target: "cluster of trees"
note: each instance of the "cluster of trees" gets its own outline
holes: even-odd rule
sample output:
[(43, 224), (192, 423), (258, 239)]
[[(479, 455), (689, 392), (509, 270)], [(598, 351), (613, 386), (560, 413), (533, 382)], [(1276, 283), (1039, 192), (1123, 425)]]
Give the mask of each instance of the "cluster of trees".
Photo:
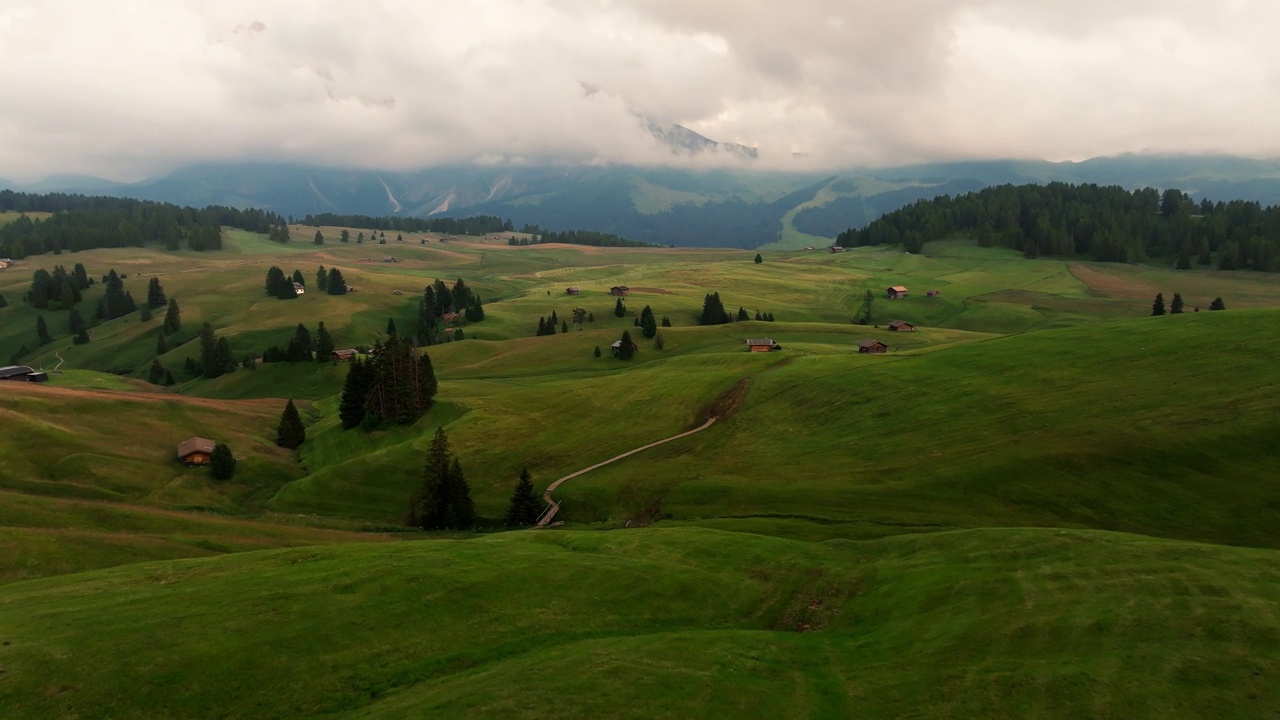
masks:
[(432, 405), (438, 386), (430, 358), (426, 353), (420, 353), (415, 345), (401, 340), (398, 335), (391, 335), (385, 344), (375, 343), (367, 361), (362, 361), (357, 357), (351, 361), (340, 402), (339, 413), (343, 429), (351, 429), (359, 426), (374, 427), (385, 422), (405, 425), (412, 424)]
[(508, 238), (508, 246), (526, 246), (539, 244), (560, 243), (599, 247), (652, 247), (659, 248), (667, 246), (658, 244), (629, 240), (614, 234), (601, 232), (576, 230), (556, 233), (546, 230), (536, 225), (526, 225), (519, 231), (532, 236), (528, 238)]
[[(1163, 293), (1157, 293), (1153, 302), (1151, 316), (1161, 316), (1166, 314), (1181, 314), (1185, 312), (1184, 306), (1184, 301), (1180, 293), (1174, 292), (1170, 305), (1167, 311), (1165, 305)], [(1225, 304), (1222, 298), (1218, 296), (1210, 303), (1209, 310), (1214, 311), (1225, 310)], [(1194, 310), (1198, 312), (1200, 308), (1196, 307)]]
[(303, 322), (297, 325), (293, 334), (283, 350), (278, 346), (271, 346), (264, 351), (262, 357), (263, 363), (288, 362), (292, 363), (313, 361), (320, 362), (331, 361), (335, 345), (322, 320), (319, 324), (314, 338)]
[(620, 339), (620, 343), (615, 356), (622, 360), (629, 360), (634, 357), (637, 347), (633, 340), (629, 331), (624, 330)]
[(888, 214), (860, 229), (849, 229), (837, 235), (837, 244), (845, 247), (901, 243), (908, 252), (919, 253), (926, 241), (958, 234), (973, 235), (979, 245), (1009, 247), (1023, 252), (1026, 257), (1053, 256), (1085, 256), (1102, 261), (1124, 262), (1151, 259), (1174, 259), (1178, 269), (1190, 269), (1193, 263), (1212, 266), (1216, 252), (1218, 269), (1247, 269), (1280, 272), (1280, 207), (1247, 201), (1213, 202), (1206, 200), (1197, 203), (1176, 188), (1162, 192), (1149, 188), (1132, 191), (1116, 186), (1102, 187), (1090, 184), (1051, 183), (1047, 185), (1001, 185), (954, 197), (948, 195), (921, 201)]
[(698, 325), (707, 325), (726, 324), (732, 322), (732, 318), (726, 310), (717, 291), (716, 293), (710, 293), (705, 295), (703, 309), (699, 316), (698, 321)]
[(237, 369), (238, 363), (234, 357), (229, 342), (226, 337), (217, 337), (211, 325), (207, 322), (202, 325), (199, 337), (200, 351), (198, 361), (188, 358), (188, 365), (187, 369), (191, 374), (211, 379), (233, 372)]
[(406, 521), (406, 525), (431, 530), (449, 529), (454, 530), (465, 530), (474, 526), (476, 515), (468, 484), (458, 459), (451, 451), (443, 427), (438, 427), (428, 450), (422, 481), (418, 489), (411, 496)]
[(51, 272), (42, 268), (34, 272), (31, 286), (26, 295), (27, 302), (37, 309), (46, 309), (52, 306), (56, 309), (67, 309), (82, 300), (81, 291), (90, 287), (93, 282), (82, 263), (76, 263), (72, 272), (68, 273), (62, 265), (57, 265)]
[(178, 250), (184, 241), (190, 250), (216, 250), (222, 247), (221, 226), (228, 226), (266, 234), (273, 225), (285, 223), (278, 215), (260, 210), (211, 206), (201, 209), (143, 200), (63, 194), (29, 194), (0, 190), (0, 211), (33, 212), (52, 212), (52, 216), (42, 220), (33, 220), (24, 215), (0, 228), (0, 256), (19, 258), (50, 252), (76, 251), (108, 247), (141, 247), (156, 242), (168, 250)]
[(133, 312), (137, 310), (136, 304), (130, 293), (124, 289), (124, 276), (118, 275), (113, 269), (102, 279), (105, 286), (105, 292), (98, 304), (94, 317), (100, 320), (110, 320)]
[(513, 226), (510, 220), (505, 220), (492, 216), (479, 216), (463, 218), (432, 218), (428, 219), (412, 217), (375, 217), (363, 215), (342, 215), (330, 213), (305, 216), (300, 224), (315, 226), (333, 226), (402, 232), (428, 232), (455, 235), (479, 235), (512, 230)]
[(444, 281), (437, 279), (433, 284), (426, 287), (419, 303), (417, 341), (423, 346), (437, 344), (442, 341), (443, 315), (447, 313), (459, 313), (469, 322), (479, 322), (484, 320), (485, 314), (480, 296), (472, 291), (462, 278), (458, 278), (451, 289)]
[(638, 316), (635, 321), (635, 325), (640, 328), (643, 336), (648, 339), (654, 338), (657, 333), (658, 322), (650, 306), (646, 305)]
[[(321, 292), (325, 292), (332, 295), (343, 295), (347, 293), (348, 287), (342, 274), (338, 268), (333, 268), (328, 270), (321, 264), (316, 273), (316, 289)], [(296, 270), (294, 275), (301, 275)]]
[(539, 316), (538, 327), (535, 336), (539, 337), (544, 336), (554, 335), (558, 332), (563, 333), (567, 333), (569, 329), (567, 321), (560, 320), (555, 310), (552, 310), (550, 316), (546, 317)]
[(276, 225), (271, 225), (269, 229), (268, 236), (270, 240), (282, 243), (288, 243), (291, 239), (290, 230), (288, 224), (283, 223)]

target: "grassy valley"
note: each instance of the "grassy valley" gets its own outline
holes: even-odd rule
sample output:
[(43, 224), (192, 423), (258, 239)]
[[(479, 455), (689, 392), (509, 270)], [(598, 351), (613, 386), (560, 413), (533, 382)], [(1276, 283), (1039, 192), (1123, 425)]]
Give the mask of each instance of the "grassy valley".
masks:
[[(1273, 478), (1280, 386), (1280, 277), (1269, 274), (1041, 259), (957, 240), (929, 243), (920, 255), (880, 246), (842, 252), (733, 250), (507, 246), (507, 234), (442, 242), (436, 234), (405, 233), (403, 242), (339, 244), (340, 227), (298, 227), (287, 246), (246, 231), (224, 230), (222, 252), (105, 249), (33, 257), (0, 272), (0, 351), (55, 373), (46, 385), (0, 384), (0, 704), (11, 717), (370, 717), (653, 716), (866, 717), (1265, 717), (1277, 707), (1280, 665), (1280, 497)], [(412, 336), (422, 289), (436, 279), (465, 281), (484, 301), (485, 320), (461, 325), (464, 339), (427, 348), (441, 386), (435, 404), (414, 425), (342, 430), (337, 413), (345, 363), (262, 363), (210, 380), (183, 371), (204, 321), (241, 356), (286, 343), (297, 325), (323, 322), (340, 349), (385, 340), (388, 320)], [(135, 313), (93, 326), (89, 344), (73, 344), (65, 311), (38, 311), (21, 302), (35, 268), (80, 263), (97, 279), (114, 268), (140, 302), (153, 275), (182, 309), (182, 328), (157, 358), (178, 380), (171, 388), (146, 383), (164, 313), (145, 323)], [(436, 427), (443, 427), (466, 472), (479, 520), (476, 532), (426, 533), (399, 528)], [(576, 477), (557, 490), (562, 528), (503, 532), (502, 519), (522, 466), (540, 494), (555, 479), (718, 417), (708, 429)], [(263, 293), (271, 264), (313, 280), (317, 267), (339, 268), (356, 293), (278, 300)], [(176, 442), (195, 434), (228, 442), (240, 463), (226, 484), (173, 458)], [(308, 439), (295, 453), (275, 446), (275, 429), (286, 399), (298, 401)], [(709, 292), (719, 292), (726, 309), (777, 318), (699, 327), (697, 317)], [(592, 316), (581, 328), (535, 338), (539, 317), (570, 319), (576, 306)], [(644, 306), (669, 319), (660, 350), (633, 325)], [(1148, 318), (1155, 293), (1185, 298), (1187, 313)], [(639, 342), (630, 362), (608, 356), (624, 329)], [(780, 351), (747, 353), (746, 338), (772, 337)], [(96, 283), (77, 307), (87, 320), (104, 288)], [(858, 342), (875, 337), (890, 346), (886, 354), (859, 354)], [(875, 295), (870, 324), (854, 324), (868, 289)], [(43, 313), (54, 340), (39, 346), (34, 327)], [(609, 288), (628, 285), (621, 318)], [(885, 300), (888, 285), (909, 286), (906, 299)], [(918, 325), (914, 333), (887, 330), (894, 318)]]

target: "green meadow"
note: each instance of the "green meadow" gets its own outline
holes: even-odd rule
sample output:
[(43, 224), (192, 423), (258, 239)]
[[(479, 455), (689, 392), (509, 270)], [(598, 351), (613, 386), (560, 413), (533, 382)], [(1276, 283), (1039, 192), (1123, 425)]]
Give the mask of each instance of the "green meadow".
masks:
[[(1280, 277), (1264, 274), (1039, 259), (959, 241), (931, 242), (919, 256), (891, 248), (763, 252), (733, 250), (508, 246), (504, 236), (453, 241), (413, 233), (384, 244), (337, 243), (340, 230), (295, 227), (290, 245), (227, 230), (223, 252), (103, 250), (31, 258), (0, 272), (0, 351), (54, 372), (46, 385), (0, 383), (0, 700), (4, 717), (458, 717), (567, 716), (934, 717), (1267, 717), (1280, 703), (1280, 487), (1275, 483), (1280, 425)], [(240, 356), (286, 344), (296, 325), (324, 322), (339, 348), (385, 340), (388, 320), (410, 336), (424, 286), (462, 278), (484, 300), (485, 320), (462, 325), (463, 339), (428, 348), (441, 387), (435, 404), (414, 426), (342, 431), (336, 411), (346, 366), (330, 362), (256, 364), (210, 381), (183, 372), (204, 321)], [(35, 310), (21, 301), (35, 268), (81, 262), (95, 279), (114, 268), (140, 302), (153, 275), (181, 306), (183, 325), (159, 360), (179, 381), (171, 389), (146, 383), (164, 313), (145, 323), (136, 313), (94, 326), (89, 344), (72, 344), (65, 311), (42, 310), (54, 341), (38, 345)], [(443, 426), (465, 469), (481, 523), (474, 533), (421, 533), (400, 527), (434, 430)], [(540, 492), (557, 478), (700, 425), (714, 413), (710, 428), (576, 477), (556, 491), (562, 527), (506, 532), (501, 521), (522, 466)], [(339, 268), (355, 293), (276, 300), (262, 290), (271, 264), (314, 281), (316, 267)], [(194, 434), (228, 442), (239, 462), (226, 484), (175, 461), (175, 444)], [(285, 399), (298, 401), (308, 439), (295, 453), (273, 444)], [(717, 291), (729, 312), (772, 313), (776, 320), (697, 326), (708, 293)], [(669, 319), (660, 350), (633, 325), (644, 306)], [(574, 307), (592, 314), (582, 328), (535, 338), (540, 316), (571, 321)], [(1155, 293), (1182, 293), (1187, 313), (1148, 318)], [(633, 361), (611, 359), (608, 348), (627, 329), (640, 345)], [(857, 342), (875, 337), (890, 346), (887, 354), (859, 355)], [(870, 325), (854, 324), (867, 289), (876, 296)], [(746, 338), (772, 337), (780, 351), (747, 353)], [(78, 307), (88, 320), (103, 289), (95, 283)], [(628, 285), (624, 317), (615, 316), (615, 285)], [(888, 285), (909, 286), (908, 298), (885, 300)], [(894, 318), (917, 324), (918, 332), (889, 332)], [(1228, 311), (1206, 312), (1216, 296)]]

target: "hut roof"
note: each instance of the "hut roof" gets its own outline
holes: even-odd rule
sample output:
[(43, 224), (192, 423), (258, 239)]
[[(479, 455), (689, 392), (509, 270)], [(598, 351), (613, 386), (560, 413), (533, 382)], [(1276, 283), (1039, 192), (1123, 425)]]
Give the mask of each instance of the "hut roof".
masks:
[(887, 289), (897, 293), (904, 293), (908, 292), (908, 288), (905, 286), (892, 286)]
[(185, 458), (197, 452), (212, 453), (216, 442), (210, 439), (199, 437), (191, 437), (179, 443), (177, 447), (177, 454), (179, 459)]
[(751, 339), (750, 338), (745, 341), (748, 346), (771, 346), (775, 344), (771, 338)]
[(859, 347), (866, 348), (874, 347), (880, 345), (885, 345), (881, 341), (874, 339), (868, 339), (859, 342), (858, 345)]

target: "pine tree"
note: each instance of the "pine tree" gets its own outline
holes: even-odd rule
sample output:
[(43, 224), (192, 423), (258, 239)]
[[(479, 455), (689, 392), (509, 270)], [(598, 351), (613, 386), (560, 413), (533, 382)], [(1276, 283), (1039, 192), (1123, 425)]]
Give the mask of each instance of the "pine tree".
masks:
[(327, 293), (331, 295), (345, 295), (347, 292), (347, 286), (341, 272), (338, 268), (333, 268), (329, 274), (327, 284)]
[(82, 329), (73, 337), (73, 344), (78, 345), (86, 344), (90, 342), (90, 338), (88, 335), (86, 330)]
[(536, 337), (541, 337), (546, 335), (546, 319), (540, 315), (538, 323), (538, 327), (535, 334)]
[(648, 338), (653, 338), (657, 333), (658, 324), (655, 316), (649, 305), (645, 305), (639, 317), (639, 323), (643, 337)]
[(467, 306), (465, 313), (465, 317), (468, 322), (479, 322), (484, 320), (485, 314), (479, 295), (474, 295), (471, 304)]
[(568, 326), (567, 321), (562, 321), (561, 324), (561, 328), (560, 332), (563, 334), (568, 332)]
[(164, 379), (166, 371), (164, 367), (160, 363), (158, 359), (154, 359), (149, 369), (148, 376), (148, 381), (153, 384), (160, 384)]
[(276, 445), (294, 450), (306, 441), (306, 432), (299, 414), (293, 401), (289, 399), (283, 411), (277, 430)]
[(322, 264), (318, 269), (316, 275), (316, 289), (320, 292), (327, 292), (328, 284), (329, 275), (324, 266)]
[(1170, 314), (1182, 314), (1184, 311), (1184, 302), (1181, 294), (1175, 292), (1172, 299), (1170, 309)]
[(216, 480), (223, 481), (228, 480), (233, 476), (236, 465), (236, 461), (229, 447), (224, 443), (217, 443), (214, 448), (211, 457), (211, 468), (213, 476)]
[(661, 323), (661, 327), (672, 327), (671, 319), (667, 316), (663, 316)]
[(295, 269), (292, 275), (292, 282), (305, 287), (305, 279), (300, 270)]
[(662, 333), (658, 332), (655, 337), (653, 346), (655, 350), (659, 350), (660, 351), (665, 349), (665, 339)]
[(152, 277), (149, 282), (147, 298), (147, 306), (151, 308), (157, 308), (165, 306), (168, 302), (162, 287), (156, 277)]
[(619, 345), (617, 357), (623, 360), (629, 360), (633, 358), (635, 353), (635, 346), (630, 335), (629, 331), (624, 330)]
[(36, 331), (41, 344), (50, 343), (52, 339), (49, 333), (47, 324), (42, 314), (37, 317)]
[(163, 332), (167, 334), (172, 334), (178, 332), (181, 326), (180, 310), (176, 299), (170, 299), (164, 323)]
[(370, 368), (358, 356), (351, 361), (344, 385), (340, 401), (339, 413), (342, 427), (348, 430), (360, 426), (366, 415), (367, 398), (370, 385)]
[(319, 321), (315, 344), (315, 358), (317, 362), (327, 362), (332, 360), (332, 356), (335, 346), (331, 336), (328, 332), (323, 321)]
[(615, 316), (620, 318), (625, 316), (626, 310), (621, 298), (620, 296), (616, 301), (614, 312)]
[(722, 302), (718, 293), (707, 294), (704, 299), (704, 306), (702, 312), (699, 317), (699, 325), (706, 325), (725, 324), (731, 322), (731, 318), (725, 310)]
[(389, 336), (393, 336), (398, 334), (397, 332), (396, 325), (393, 318), (389, 318), (387, 323), (386, 330), (386, 334)]
[(1166, 314), (1163, 296), (1161, 292), (1156, 294), (1154, 302), (1153, 301), (1151, 316), (1161, 316)]
[(322, 233), (320, 230), (316, 230), (313, 241), (314, 245), (324, 245), (324, 238)]
[(169, 348), (163, 332), (157, 334), (156, 353), (157, 356), (166, 354), (169, 350)]
[(449, 505), (447, 509), (447, 515), (451, 518), (446, 523), (446, 528), (454, 530), (466, 530), (471, 528), (475, 521), (475, 511), (468, 484), (458, 459), (455, 455), (450, 462), (448, 489)]
[(286, 278), (281, 280), (277, 287), (277, 293), (276, 298), (282, 300), (291, 300), (297, 298), (297, 291), (293, 286), (291, 281)]
[(215, 377), (235, 371), (237, 364), (228, 341), (226, 337), (219, 337), (215, 346), (214, 360), (215, 366), (218, 369), (217, 374), (209, 377)]
[(594, 351), (594, 357), (596, 358), (600, 358), (602, 354), (600, 346), (596, 345)]
[(87, 275), (87, 271), (82, 263), (76, 263), (73, 269), (72, 276), (76, 287), (80, 289), (87, 289), (90, 285), (90, 281)]
[(281, 297), (281, 286), (287, 282), (283, 272), (279, 267), (274, 265), (269, 268), (266, 275), (265, 288), (266, 295), (277, 297)]
[(200, 335), (200, 356), (198, 372), (208, 378), (216, 378), (223, 374), (217, 363), (216, 357), (217, 341), (210, 323), (203, 323)]
[(746, 321), (750, 319), (750, 317), (745, 309), (741, 305), (736, 316), (736, 321)]
[(1222, 310), (1226, 309), (1225, 305), (1221, 297), (1217, 297), (1210, 303), (1209, 310), (1213, 311)]
[(447, 529), (467, 529), (474, 524), (475, 514), (467, 483), (458, 459), (451, 454), (447, 438), (442, 427), (438, 428), (428, 448), (421, 485), (411, 500), (410, 523), (428, 530)]
[(755, 256), (754, 261), (755, 264), (760, 264), (764, 261), (761, 254), (757, 253)]
[(141, 309), (140, 316), (140, 322), (147, 322), (152, 321), (153, 317), (150, 307), (145, 306)]
[(166, 370), (165, 375), (163, 382), (164, 386), (168, 387), (173, 386), (176, 382), (174, 377), (171, 371)]
[(3, 294), (0, 294), (0, 308), (8, 307), (8, 303)]
[(79, 312), (76, 308), (72, 308), (69, 313), (68, 320), (68, 329), (70, 334), (75, 335), (85, 329), (83, 320)]

